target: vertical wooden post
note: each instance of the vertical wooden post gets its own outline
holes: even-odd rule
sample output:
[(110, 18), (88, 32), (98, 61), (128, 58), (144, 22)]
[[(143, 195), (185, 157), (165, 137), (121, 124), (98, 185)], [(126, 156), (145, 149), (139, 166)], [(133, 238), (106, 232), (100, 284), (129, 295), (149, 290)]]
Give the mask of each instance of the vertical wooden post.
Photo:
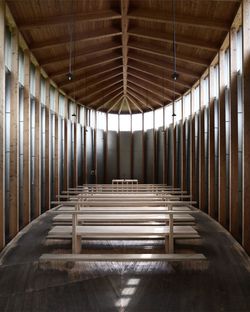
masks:
[(4, 52), (5, 42), (5, 1), (0, 1), (0, 251), (5, 245), (5, 215), (4, 211), (5, 195), (5, 60)]
[(166, 167), (167, 169), (166, 162), (166, 133), (165, 116), (165, 108), (166, 108), (164, 105), (163, 110), (163, 170), (162, 168), (163, 172), (163, 184), (166, 184), (167, 183), (166, 176)]
[(29, 52), (25, 50), (24, 57), (24, 127), (23, 131), (24, 135), (23, 144), (23, 183), (24, 187), (23, 192), (23, 201), (24, 213), (23, 220), (24, 224), (22, 225), (27, 225), (30, 221), (30, 59)]
[(73, 129), (74, 143), (72, 147), (72, 141), (71, 144), (71, 148), (72, 148), (74, 152), (73, 167), (73, 187), (76, 187), (78, 184), (78, 133), (77, 128), (78, 116), (77, 105), (75, 102), (75, 111), (76, 117), (74, 117), (73, 124)]
[(130, 147), (131, 147), (130, 151), (131, 149), (130, 158), (130, 165), (131, 163), (130, 167), (131, 179), (135, 178), (134, 177), (133, 170), (134, 166), (133, 157), (133, 138), (132, 123), (132, 114), (130, 114), (130, 128), (131, 138), (131, 142)]
[(86, 185), (87, 181), (87, 159), (86, 140), (87, 134), (86, 136), (87, 128), (87, 118), (88, 110), (86, 110), (85, 116), (84, 127), (84, 182)]
[(19, 160), (19, 142), (18, 138), (19, 128), (19, 94), (18, 71), (18, 38), (19, 34), (17, 29), (12, 29), (12, 60), (11, 83), (11, 88), (10, 111), (11, 111), (10, 118), (10, 177), (10, 200), (9, 223), (10, 238), (13, 238), (17, 233), (19, 229)]
[(35, 203), (34, 212), (34, 217), (40, 216), (41, 212), (41, 157), (41, 109), (40, 100), (41, 78), (41, 73), (39, 68), (37, 66), (35, 74), (35, 167), (34, 188), (35, 192), (34, 197), (34, 205)]
[(45, 143), (46, 141), (45, 148), (45, 177), (46, 181), (45, 186), (45, 210), (51, 209), (50, 208), (50, 204), (51, 196), (50, 191), (51, 193), (51, 184), (50, 180), (51, 174), (50, 163), (52, 160), (50, 156), (51, 146), (50, 133), (51, 135), (50, 122), (50, 84), (49, 79), (46, 79), (46, 93), (45, 114)]
[(218, 187), (219, 201), (219, 209), (218, 213), (219, 221), (225, 228), (227, 228), (227, 224), (226, 201), (226, 149), (225, 142), (226, 144), (225, 129), (225, 90), (224, 67), (224, 51), (221, 50), (219, 53), (219, 109), (219, 179), (218, 183), (219, 183)]
[(191, 145), (190, 152), (190, 193), (192, 196), (192, 200), (195, 200), (196, 198), (195, 176), (195, 117), (193, 113), (194, 93), (194, 89), (191, 90), (190, 99), (190, 103), (191, 109), (190, 107), (191, 112), (190, 121), (190, 147)]
[(200, 83), (199, 112), (200, 112), (199, 117), (199, 181), (196, 181), (196, 183), (199, 183), (199, 208), (204, 211), (205, 209), (205, 156), (204, 135), (204, 81), (201, 80)]
[(237, 89), (237, 33), (236, 29), (231, 29), (230, 32), (230, 101), (230, 121), (231, 119), (230, 127), (230, 164), (229, 199), (230, 220), (229, 229), (232, 234), (236, 239), (240, 240), (241, 234), (239, 230), (239, 223), (238, 200), (238, 130), (238, 112)]
[(142, 114), (142, 170), (143, 172), (142, 177), (143, 175), (142, 183), (146, 183), (146, 181), (145, 176), (146, 178), (145, 171), (145, 140), (144, 127), (145, 129), (144, 120), (144, 111)]
[[(66, 190), (67, 190), (69, 185), (68, 182), (68, 144), (68, 100), (66, 97), (65, 101), (64, 118), (63, 124), (64, 122), (64, 130), (63, 128), (64, 134), (64, 156), (63, 173), (64, 178), (63, 183), (63, 189)], [(85, 157), (84, 158), (85, 160)]]
[(182, 190), (186, 190), (187, 187), (186, 182), (186, 173), (187, 175), (186, 168), (186, 130), (185, 123), (186, 123), (183, 117), (183, 110), (184, 100), (182, 96), (181, 103), (181, 156), (181, 188)]
[(121, 179), (122, 177), (120, 175), (120, 113), (118, 113), (118, 127), (117, 142), (117, 179)]
[(108, 183), (108, 170), (107, 166), (108, 162), (108, 143), (107, 145), (108, 141), (108, 113), (106, 113), (106, 131), (104, 133), (104, 153), (105, 151), (104, 158), (104, 176), (105, 180), (104, 178), (105, 183)]
[(173, 108), (172, 125), (172, 163), (172, 185), (173, 187), (177, 187), (177, 174), (176, 157), (176, 133), (175, 116), (174, 117), (175, 109), (175, 104), (173, 101)]
[(94, 167), (95, 173), (94, 180), (96, 184), (97, 182), (98, 169), (97, 166), (97, 111), (95, 111), (95, 120), (94, 137)]
[(243, 22), (243, 82), (244, 80), (243, 93), (243, 227), (242, 240), (243, 246), (250, 255), (250, 231), (249, 227), (250, 221), (250, 211), (249, 207), (250, 199), (250, 138), (250, 107), (249, 103), (250, 99), (250, 87), (249, 89), (250, 81), (250, 42), (249, 38), (250, 34), (250, 0), (243, 0), (242, 4), (243, 12), (242, 10)]
[(58, 195), (59, 195), (60, 185), (60, 179), (59, 160), (60, 154), (59, 156), (60, 144), (58, 134), (59, 125), (58, 121), (59, 109), (59, 93), (57, 89), (55, 89), (55, 112), (54, 119), (55, 117), (54, 134), (55, 140), (54, 159), (55, 159), (54, 164), (54, 192), (55, 196)]
[(214, 124), (214, 109), (215, 93), (213, 79), (215, 79), (214, 74), (214, 67), (210, 65), (209, 74), (209, 130), (208, 128), (209, 135), (209, 139), (208, 160), (208, 212), (211, 217), (215, 219), (216, 219), (215, 202), (215, 145)]
[(152, 163), (153, 167), (153, 183), (156, 183), (157, 181), (157, 177), (156, 173), (157, 167), (157, 156), (156, 158), (157, 152), (157, 142), (156, 138), (155, 121), (155, 109), (153, 112), (153, 165)]

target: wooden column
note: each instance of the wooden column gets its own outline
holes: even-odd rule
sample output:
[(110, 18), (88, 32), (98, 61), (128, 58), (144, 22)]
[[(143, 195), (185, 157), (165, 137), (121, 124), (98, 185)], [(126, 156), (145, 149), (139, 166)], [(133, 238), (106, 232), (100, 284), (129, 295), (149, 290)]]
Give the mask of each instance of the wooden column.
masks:
[(121, 179), (120, 174), (120, 112), (118, 115), (118, 127), (117, 142), (117, 179)]
[(60, 143), (58, 135), (58, 130), (59, 126), (58, 122), (59, 108), (59, 94), (57, 89), (55, 89), (55, 117), (54, 115), (55, 120), (55, 124), (54, 133), (55, 140), (54, 159), (55, 159), (54, 164), (54, 173), (53, 171), (54, 177), (54, 192), (55, 196), (58, 195), (59, 195), (60, 191), (59, 192), (60, 186), (60, 178), (59, 161), (60, 157), (59, 153), (60, 147)]
[(131, 164), (130, 168), (131, 176), (132, 180), (134, 177), (133, 170), (134, 166), (133, 157), (133, 151), (134, 147), (133, 145), (133, 141), (134, 137), (133, 139), (132, 123), (132, 114), (130, 114), (130, 127), (131, 141), (130, 148), (131, 146), (130, 160), (130, 164)]
[(19, 130), (19, 94), (18, 71), (18, 38), (19, 34), (17, 29), (12, 29), (12, 64), (11, 79), (11, 83), (10, 116), (10, 180), (10, 194), (9, 227), (10, 239), (12, 239), (17, 233), (19, 229), (19, 136), (18, 138)]
[[(63, 173), (64, 177), (63, 184), (63, 188), (64, 190), (68, 190), (69, 184), (69, 180), (68, 182), (69, 177), (68, 172), (68, 100), (66, 97), (65, 101), (64, 118), (64, 156)], [(86, 144), (85, 142), (86, 136), (84, 138), (84, 144)], [(87, 157), (84, 157), (84, 161), (85, 159)], [(84, 132), (85, 134), (85, 131)]]
[(142, 183), (146, 183), (146, 174), (145, 169), (146, 171), (145, 160), (145, 138), (144, 127), (145, 129), (144, 120), (144, 111), (142, 114), (142, 159), (143, 165), (142, 163), (143, 176)]
[(41, 212), (41, 110), (40, 99), (41, 79), (41, 75), (40, 68), (37, 67), (35, 73), (35, 166), (34, 187), (34, 205), (35, 203), (34, 212), (34, 217), (40, 216)]
[(24, 57), (24, 123), (23, 127), (24, 127), (23, 131), (24, 135), (23, 142), (23, 183), (24, 187), (23, 192), (23, 202), (24, 214), (23, 218), (24, 226), (30, 222), (30, 59), (29, 52), (25, 50)]
[(157, 173), (156, 175), (157, 167), (157, 142), (156, 138), (155, 121), (155, 109), (153, 112), (153, 165), (152, 163), (153, 167), (153, 183), (157, 183)]
[(4, 54), (5, 38), (5, 1), (0, 1), (0, 251), (5, 245), (5, 215), (4, 211), (5, 197), (5, 60)]
[(105, 183), (108, 183), (108, 170), (107, 165), (108, 161), (107, 163), (108, 155), (108, 146), (107, 142), (108, 138), (108, 113), (106, 113), (106, 131), (104, 133), (104, 179)]
[(224, 67), (224, 51), (221, 50), (219, 53), (219, 169), (218, 167), (219, 173), (218, 189), (219, 199), (219, 209), (218, 214), (219, 222), (227, 229), (227, 223), (226, 200), (226, 149), (225, 142), (226, 144), (225, 129), (225, 90)]
[(86, 136), (87, 128), (87, 118), (88, 110), (85, 110), (86, 114), (85, 112), (84, 130), (84, 182), (86, 185), (87, 181), (87, 159), (86, 140), (87, 134)]
[(181, 105), (181, 144), (181, 182), (181, 186), (182, 190), (186, 190), (187, 187), (186, 182), (186, 173), (187, 175), (186, 168), (186, 130), (185, 123), (186, 123), (183, 117), (183, 107), (184, 103), (183, 98), (182, 96)]
[(243, 246), (249, 255), (250, 253), (250, 211), (249, 207), (250, 199), (250, 121), (250, 104), (249, 106), (250, 98), (250, 39), (250, 0), (243, 0), (242, 4), (243, 10), (242, 15), (243, 13), (243, 79), (244, 83), (243, 90), (243, 227), (242, 240)]
[(204, 134), (204, 85), (203, 87), (204, 81), (200, 81), (200, 96), (199, 100), (200, 104), (199, 121), (199, 180), (195, 182), (200, 184), (199, 185), (199, 208), (204, 211), (205, 209), (205, 155)]
[(94, 180), (96, 184), (97, 182), (98, 169), (97, 166), (97, 113), (95, 110), (95, 120), (94, 137), (94, 167), (95, 173)]
[(210, 65), (209, 74), (209, 127), (208, 131), (209, 133), (209, 138), (208, 161), (208, 212), (211, 217), (215, 219), (217, 219), (217, 214), (215, 210), (215, 146), (214, 123), (214, 111), (215, 93), (213, 80), (214, 78), (214, 67)]
[(238, 206), (238, 130), (238, 112), (237, 89), (237, 33), (236, 29), (231, 29), (230, 34), (230, 101), (230, 140), (230, 163), (229, 168), (230, 172), (229, 183), (229, 209), (230, 213), (229, 220), (229, 227), (230, 231), (234, 237), (239, 241), (241, 236), (239, 225), (240, 224)]
[(50, 178), (51, 172), (50, 163), (52, 160), (50, 156), (51, 143), (50, 136), (51, 132), (50, 125), (50, 84), (49, 79), (46, 79), (46, 93), (45, 114), (45, 143), (46, 141), (45, 148), (45, 210), (49, 210), (50, 209), (51, 191), (51, 187)]
[[(172, 117), (172, 162), (172, 185), (173, 187), (177, 187), (177, 174), (176, 157), (176, 129), (175, 116), (173, 116)], [(173, 103), (173, 115), (174, 115), (175, 111), (175, 103)]]
[[(70, 147), (73, 148), (74, 152), (73, 167), (73, 187), (76, 187), (78, 184), (78, 136), (77, 125), (78, 113), (76, 108), (76, 117), (74, 118), (75, 120), (73, 123), (73, 128), (74, 142), (73, 146)], [(75, 105), (77, 108), (76, 104)], [(72, 145), (72, 142), (71, 143)]]
[(166, 162), (166, 133), (165, 116), (165, 108), (167, 107), (163, 107), (163, 184), (167, 184), (166, 167), (167, 169)]
[(196, 198), (195, 176), (195, 117), (193, 113), (194, 93), (194, 89), (191, 90), (190, 99), (191, 112), (190, 121), (190, 165), (190, 193), (192, 196), (192, 200), (195, 200)]

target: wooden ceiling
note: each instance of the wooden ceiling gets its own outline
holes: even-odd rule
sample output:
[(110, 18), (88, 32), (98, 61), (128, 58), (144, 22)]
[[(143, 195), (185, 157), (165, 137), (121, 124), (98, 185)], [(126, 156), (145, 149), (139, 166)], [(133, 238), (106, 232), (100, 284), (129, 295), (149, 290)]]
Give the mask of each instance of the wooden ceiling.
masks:
[[(179, 77), (175, 85), (175, 92), (173, 86), (173, 27), (172, 0), (17, 0), (7, 0), (8, 5), (23, 36), (35, 57), (51, 79), (67, 94), (85, 106), (107, 112), (122, 113), (133, 113), (150, 110), (164, 106), (187, 91), (199, 78), (213, 59), (225, 38), (240, 5), (240, 0), (175, 0), (176, 14), (176, 50), (177, 70)], [(72, 65), (73, 77), (72, 81), (68, 81), (70, 45), (72, 47)], [(70, 34), (71, 29), (73, 33), (72, 46), (70, 43)]]

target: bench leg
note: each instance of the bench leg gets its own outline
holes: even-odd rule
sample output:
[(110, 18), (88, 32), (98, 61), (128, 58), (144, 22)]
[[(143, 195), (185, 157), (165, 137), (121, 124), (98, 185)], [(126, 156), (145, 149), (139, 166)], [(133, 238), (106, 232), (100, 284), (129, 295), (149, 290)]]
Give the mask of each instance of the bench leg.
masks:
[(75, 240), (72, 242), (72, 252), (73, 254), (77, 254), (81, 253), (81, 236), (76, 236)]
[(165, 238), (165, 253), (169, 253), (169, 238), (167, 235)]
[(165, 253), (174, 253), (174, 239), (172, 240), (168, 237), (170, 236), (166, 236), (165, 239)]

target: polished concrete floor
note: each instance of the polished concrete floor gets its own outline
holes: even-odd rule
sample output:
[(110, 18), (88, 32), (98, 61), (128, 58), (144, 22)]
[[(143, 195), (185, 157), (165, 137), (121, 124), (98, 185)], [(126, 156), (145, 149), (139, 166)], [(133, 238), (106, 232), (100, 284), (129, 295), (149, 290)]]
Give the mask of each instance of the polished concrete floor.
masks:
[[(228, 311), (233, 312), (250, 311), (250, 261), (242, 249), (232, 238), (229, 233), (224, 230), (215, 222), (202, 213), (198, 218), (197, 228), (203, 239), (189, 240), (177, 240), (176, 245), (177, 252), (200, 252), (205, 254), (208, 260), (204, 262), (195, 262), (172, 264), (164, 262), (149, 262), (109, 263), (105, 262), (68, 264), (39, 265), (38, 258), (42, 253), (57, 252), (70, 252), (71, 242), (46, 241), (45, 237), (51, 226), (51, 215), (42, 215), (18, 241), (13, 243), (2, 259), (0, 267), (0, 312), (6, 311), (10, 312), (29, 311), (39, 312), (90, 311), (165, 311), (174, 312), (178, 311), (189, 312), (193, 311), (202, 312)], [(83, 252), (158, 252), (164, 252), (163, 241), (154, 242), (146, 241), (137, 242), (131, 241), (105, 241), (84, 243)]]

